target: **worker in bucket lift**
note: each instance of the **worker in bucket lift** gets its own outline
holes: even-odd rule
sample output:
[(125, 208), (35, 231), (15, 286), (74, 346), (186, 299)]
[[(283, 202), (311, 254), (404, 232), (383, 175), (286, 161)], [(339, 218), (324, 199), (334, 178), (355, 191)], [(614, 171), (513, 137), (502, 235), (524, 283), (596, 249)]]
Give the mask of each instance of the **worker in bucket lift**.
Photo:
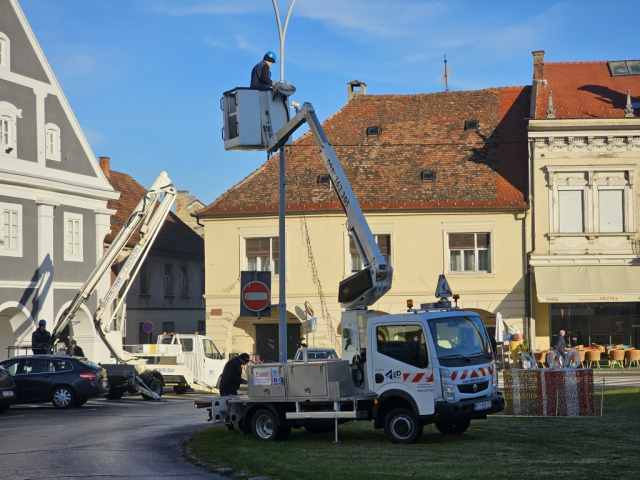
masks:
[(260, 90), (270, 90), (276, 86), (276, 82), (271, 79), (270, 67), (276, 62), (276, 54), (269, 50), (264, 56), (262, 61), (255, 65), (251, 73), (251, 77), (250, 88)]

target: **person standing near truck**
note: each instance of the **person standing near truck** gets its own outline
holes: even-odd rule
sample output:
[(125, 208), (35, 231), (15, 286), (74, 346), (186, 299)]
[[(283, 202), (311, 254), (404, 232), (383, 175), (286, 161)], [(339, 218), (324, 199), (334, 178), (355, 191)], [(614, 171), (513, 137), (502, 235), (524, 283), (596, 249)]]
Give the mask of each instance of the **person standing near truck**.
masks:
[(46, 329), (46, 320), (42, 319), (39, 321), (38, 328), (32, 333), (32, 351), (34, 355), (41, 354), (46, 354), (50, 352), (52, 346), (51, 339), (51, 334)]
[(276, 82), (271, 79), (270, 67), (276, 62), (276, 54), (270, 50), (264, 55), (263, 60), (254, 66), (251, 73), (250, 89), (269, 90), (276, 86)]
[(223, 370), (220, 381), (220, 396), (238, 395), (238, 391), (241, 384), (247, 384), (246, 380), (242, 379), (242, 367), (249, 362), (250, 357), (247, 353), (243, 353), (236, 357), (235, 357), (228, 361)]

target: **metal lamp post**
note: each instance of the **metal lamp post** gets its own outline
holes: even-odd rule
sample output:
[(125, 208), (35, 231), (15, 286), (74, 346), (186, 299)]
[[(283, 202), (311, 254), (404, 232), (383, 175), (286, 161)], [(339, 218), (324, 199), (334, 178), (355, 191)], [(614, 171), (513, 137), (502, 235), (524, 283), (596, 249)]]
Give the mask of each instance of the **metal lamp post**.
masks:
[[(286, 164), (284, 145), (280, 150), (279, 173), (279, 260), (280, 264), (279, 271), (279, 302), (278, 306), (279, 316), (279, 363), (286, 363), (287, 357), (286, 299), (286, 275), (285, 246), (285, 206), (286, 198), (285, 194), (286, 178), (285, 168)], [(289, 6), (283, 30), (276, 0), (272, 0), (278, 26), (280, 45), (280, 82), (284, 82), (284, 48), (286, 32), (288, 26), (289, 18), (296, 0), (292, 0)]]

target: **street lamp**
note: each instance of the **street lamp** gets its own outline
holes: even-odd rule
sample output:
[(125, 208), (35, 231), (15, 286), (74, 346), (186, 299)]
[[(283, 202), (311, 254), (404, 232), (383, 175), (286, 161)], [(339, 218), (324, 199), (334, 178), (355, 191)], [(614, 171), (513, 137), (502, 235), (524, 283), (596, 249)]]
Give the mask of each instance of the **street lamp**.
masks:
[[(286, 317), (286, 288), (285, 229), (285, 195), (286, 179), (285, 170), (286, 162), (284, 146), (280, 147), (279, 172), (279, 252), (280, 264), (279, 287), (279, 302), (278, 306), (279, 316), (279, 363), (286, 363), (287, 357), (287, 340)], [(272, 0), (278, 26), (280, 45), (280, 83), (284, 82), (284, 48), (286, 32), (291, 12), (296, 0), (292, 0), (288, 10), (283, 30), (276, 0)]]

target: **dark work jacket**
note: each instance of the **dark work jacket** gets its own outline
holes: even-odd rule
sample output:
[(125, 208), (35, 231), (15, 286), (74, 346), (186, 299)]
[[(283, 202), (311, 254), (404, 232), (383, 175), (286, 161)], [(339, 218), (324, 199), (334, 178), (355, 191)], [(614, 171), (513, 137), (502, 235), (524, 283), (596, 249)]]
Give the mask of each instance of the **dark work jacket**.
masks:
[(564, 337), (559, 334), (558, 334), (555, 345), (555, 350), (556, 350), (563, 354), (565, 353), (566, 346), (566, 342), (564, 338)]
[(67, 354), (70, 356), (84, 357), (84, 353), (81, 347), (77, 346), (75, 348), (69, 347), (67, 350)]
[(270, 68), (267, 62), (263, 60), (256, 65), (253, 69), (251, 73), (250, 89), (267, 90), (272, 89), (270, 81), (271, 75)]
[(224, 367), (220, 382), (220, 389), (221, 395), (236, 394), (242, 382), (242, 366), (238, 357), (234, 357), (226, 363), (225, 367)]
[(47, 331), (42, 331), (38, 328), (33, 332), (32, 337), (32, 349), (46, 349), (51, 346), (51, 334)]

